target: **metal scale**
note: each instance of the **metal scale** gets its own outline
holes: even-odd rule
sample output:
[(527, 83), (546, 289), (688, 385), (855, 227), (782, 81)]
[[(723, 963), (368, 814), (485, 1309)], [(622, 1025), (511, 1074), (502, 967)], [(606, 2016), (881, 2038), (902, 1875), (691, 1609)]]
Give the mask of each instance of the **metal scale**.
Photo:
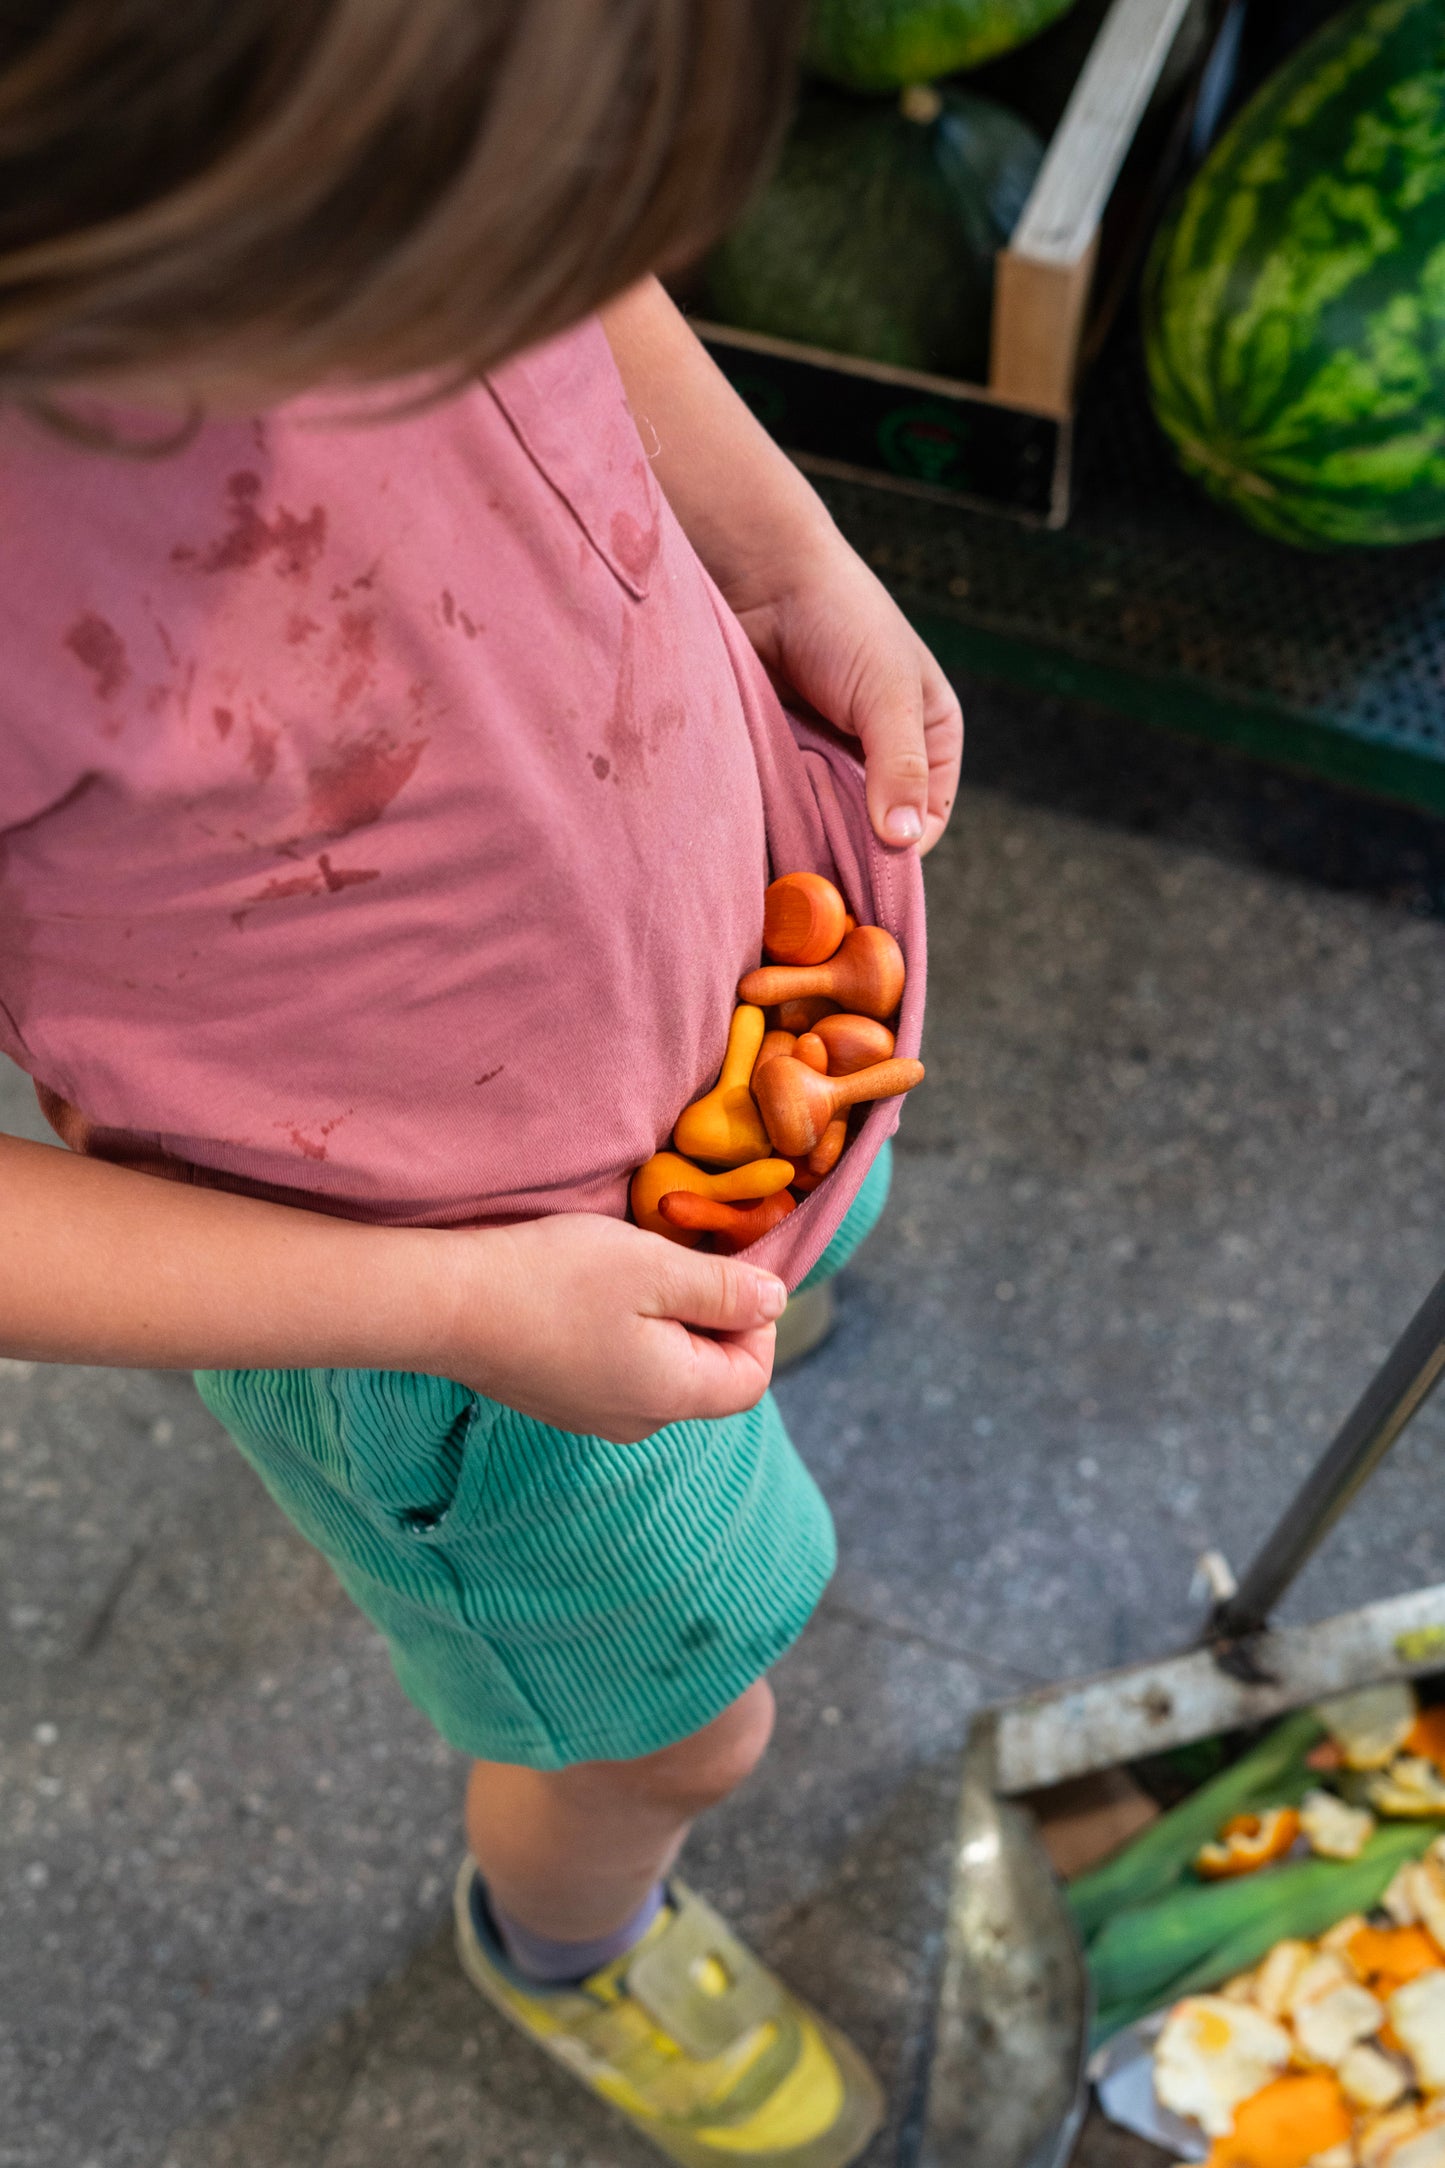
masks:
[(1088, 1983), (1081, 1949), (1054, 1872), (1022, 1795), (1225, 1731), (1250, 1726), (1357, 1686), (1438, 1671), (1445, 1665), (1445, 1583), (1304, 1626), (1272, 1628), (1269, 1619), (1285, 1590), (1429, 1396), (1445, 1370), (1445, 1281), (1442, 1275), (1236, 1586), (1219, 1593), (1199, 1644), (1173, 1656), (1048, 1688), (991, 1706), (974, 1721), (966, 1745), (924, 2125), (915, 2168), (1066, 2168), (1087, 2110)]

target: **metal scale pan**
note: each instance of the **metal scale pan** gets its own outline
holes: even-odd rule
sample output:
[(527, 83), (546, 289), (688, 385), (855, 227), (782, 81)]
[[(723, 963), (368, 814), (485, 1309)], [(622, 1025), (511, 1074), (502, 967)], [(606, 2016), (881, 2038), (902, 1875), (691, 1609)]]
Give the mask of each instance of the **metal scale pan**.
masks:
[(1081, 1947), (1026, 1798), (1034, 1792), (1216, 1734), (1256, 1724), (1353, 1687), (1445, 1669), (1445, 1583), (1304, 1626), (1271, 1628), (1269, 1619), (1283, 1592), (1436, 1386), (1445, 1368), (1445, 1282), (1440, 1278), (1234, 1590), (1218, 1599), (1200, 1644), (1174, 1656), (1059, 1685), (992, 1706), (975, 1719), (967, 1741), (923, 2128), (915, 2168), (1066, 2168), (1087, 2108), (1088, 1981)]

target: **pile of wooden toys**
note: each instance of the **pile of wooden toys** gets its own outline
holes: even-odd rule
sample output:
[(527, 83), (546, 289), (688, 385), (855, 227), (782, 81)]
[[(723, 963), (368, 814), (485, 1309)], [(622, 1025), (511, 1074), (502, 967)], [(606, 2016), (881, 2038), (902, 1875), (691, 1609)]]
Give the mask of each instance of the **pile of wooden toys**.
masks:
[(836, 1165), (846, 1144), (850, 1108), (912, 1090), (925, 1076), (921, 1062), (894, 1056), (893, 1018), (903, 991), (906, 968), (897, 942), (883, 927), (856, 924), (836, 887), (820, 874), (801, 872), (782, 875), (766, 889), (763, 946), (770, 963), (743, 975), (719, 1080), (709, 1092), (686, 1108), (675, 1125), (672, 1150), (655, 1153), (632, 1177), (631, 1208), (638, 1225), (693, 1248), (709, 1238), (727, 1252), (744, 1248), (781, 1221)]

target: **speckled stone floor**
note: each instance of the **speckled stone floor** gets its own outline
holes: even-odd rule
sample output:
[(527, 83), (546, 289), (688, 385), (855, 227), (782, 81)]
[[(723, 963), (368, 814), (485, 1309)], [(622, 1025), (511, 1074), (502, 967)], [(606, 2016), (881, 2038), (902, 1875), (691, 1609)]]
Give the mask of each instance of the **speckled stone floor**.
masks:
[[(893, 1211), (845, 1279), (838, 1335), (780, 1385), (792, 1429), (835, 1506), (842, 1564), (818, 1618), (778, 1671), (783, 1722), (765, 1771), (697, 1835), (688, 1869), (763, 1949), (873, 2050), (895, 2106), (870, 2168), (908, 2168), (940, 1921), (942, 1859), (959, 1746), (972, 1710), (1029, 1682), (1160, 1650), (1190, 1631), (1192, 1561), (1210, 1543), (1241, 1560), (1445, 1258), (1445, 929), (1436, 918), (1441, 831), (1081, 713), (977, 692), (970, 782), (951, 836), (929, 863), (933, 960), (928, 1083), (905, 1120)], [(505, 2034), (455, 1972), (445, 1922), (461, 1769), (396, 1691), (379, 1644), (284, 1522), (179, 1376), (42, 1370), (0, 1364), (0, 2168), (641, 2168), (652, 2155)], [(1445, 1403), (1428, 1411), (1291, 1599), (1302, 1616), (1445, 1576), (1437, 1474)], [(0, 1121), (37, 1130), (20, 1078), (0, 1077)]]

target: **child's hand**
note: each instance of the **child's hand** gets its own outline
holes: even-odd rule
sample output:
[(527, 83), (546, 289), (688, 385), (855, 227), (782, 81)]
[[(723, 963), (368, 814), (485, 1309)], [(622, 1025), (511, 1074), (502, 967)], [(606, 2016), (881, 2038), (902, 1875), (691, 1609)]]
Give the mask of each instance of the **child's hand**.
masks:
[[(458, 1297), (435, 1368), (488, 1396), (559, 1428), (631, 1445), (678, 1419), (730, 1415), (755, 1405), (768, 1385), (773, 1361), (774, 1323), (787, 1299), (781, 1280), (744, 1262), (689, 1250), (624, 1222), (572, 1213), (491, 1231), (474, 1243), (455, 1285)], [(467, 1236), (450, 1235), (449, 1244), (468, 1244)]]
[(737, 577), (724, 592), (773, 678), (792, 688), (831, 724), (862, 741), (870, 816), (876, 832), (886, 843), (932, 849), (947, 823), (957, 788), (963, 741), (961, 705), (937, 662), (886, 590), (836, 529), (829, 526), (783, 563)]

